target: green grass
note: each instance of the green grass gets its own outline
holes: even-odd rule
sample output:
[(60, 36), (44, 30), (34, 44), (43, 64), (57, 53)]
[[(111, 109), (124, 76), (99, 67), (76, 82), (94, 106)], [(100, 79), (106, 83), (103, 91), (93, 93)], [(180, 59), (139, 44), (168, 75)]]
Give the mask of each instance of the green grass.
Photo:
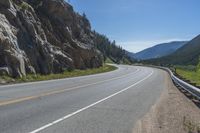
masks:
[(15, 81), (12, 77), (7, 76), (3, 75), (5, 76), (0, 76), (0, 83), (5, 83), (3, 82), (9, 83)]
[(6, 76), (0, 77), (0, 79), (2, 79), (8, 82), (16, 82), (14, 83), (26, 82), (41, 81), (55, 79), (59, 79), (71, 77), (83, 76), (88, 75), (101, 73), (106, 72), (112, 71), (118, 69), (114, 66), (109, 65), (105, 65), (99, 68), (90, 69), (82, 70), (65, 71), (65, 72), (58, 74), (41, 75), (40, 74), (34, 75), (28, 75), (21, 78), (18, 78), (14, 79), (10, 77)]
[(196, 71), (196, 66), (192, 65), (182, 66), (184, 65), (177, 65), (173, 67), (177, 68), (182, 69), (190, 71)]
[(119, 63), (122, 64), (126, 64), (131, 65), (132, 64), (127, 58), (123, 58), (122, 62)]
[(28, 3), (24, 2), (23, 2), (19, 5), (20, 7), (20, 8), (24, 10), (28, 10), (30, 7), (30, 5)]
[(182, 77), (188, 80), (190, 80), (191, 83), (196, 83), (199, 87), (200, 85), (200, 71), (196, 71), (195, 69), (189, 69), (191, 68), (187, 69), (182, 67), (177, 67), (176, 69), (176, 73)]
[(106, 63), (115, 64), (110, 58), (106, 58), (105, 64)]

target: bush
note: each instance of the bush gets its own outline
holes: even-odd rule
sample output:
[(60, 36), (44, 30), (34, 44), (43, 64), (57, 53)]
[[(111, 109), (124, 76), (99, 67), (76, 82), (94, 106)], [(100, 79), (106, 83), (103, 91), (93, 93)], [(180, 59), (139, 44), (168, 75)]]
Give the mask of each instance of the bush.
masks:
[(30, 6), (29, 5), (28, 3), (24, 2), (22, 2), (20, 6), (20, 8), (24, 10), (28, 10)]

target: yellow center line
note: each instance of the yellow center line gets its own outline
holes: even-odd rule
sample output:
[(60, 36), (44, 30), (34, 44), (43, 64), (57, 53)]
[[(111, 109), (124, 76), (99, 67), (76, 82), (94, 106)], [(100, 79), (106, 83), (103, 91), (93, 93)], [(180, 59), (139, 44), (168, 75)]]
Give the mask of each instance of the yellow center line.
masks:
[(86, 87), (102, 83), (114, 80), (119, 79), (131, 74), (137, 73), (139, 70), (138, 68), (135, 72), (126, 74), (122, 76), (117, 77), (106, 80), (100, 81), (95, 83), (83, 85), (82, 86), (78, 86), (66, 89), (57, 90), (48, 92), (45, 92), (39, 95), (31, 96), (23, 97), (15, 99), (3, 101), (0, 101), (0, 106), (3, 106), (12, 104), (21, 102), (35, 99), (46, 96), (53, 95), (53, 94), (57, 94), (68, 91), (73, 90), (80, 88)]

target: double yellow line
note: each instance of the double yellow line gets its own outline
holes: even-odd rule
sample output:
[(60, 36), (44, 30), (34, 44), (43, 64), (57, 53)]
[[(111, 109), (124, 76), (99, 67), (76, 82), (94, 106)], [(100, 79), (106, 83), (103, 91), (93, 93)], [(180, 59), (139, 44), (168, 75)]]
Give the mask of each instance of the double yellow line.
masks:
[(56, 94), (57, 94), (68, 91), (76, 89), (90, 86), (106, 82), (122, 78), (128, 76), (126, 75), (130, 75), (138, 72), (139, 70), (138, 68), (135, 72), (126, 74), (122, 76), (117, 77), (106, 80), (100, 81), (95, 83), (83, 85), (82, 86), (78, 86), (67, 89), (62, 89), (49, 92), (45, 92), (39, 95), (31, 96), (24, 97), (10, 100), (2, 101), (0, 101), (0, 106), (3, 106), (12, 104), (21, 102), (35, 99), (42, 97), (51, 95)]

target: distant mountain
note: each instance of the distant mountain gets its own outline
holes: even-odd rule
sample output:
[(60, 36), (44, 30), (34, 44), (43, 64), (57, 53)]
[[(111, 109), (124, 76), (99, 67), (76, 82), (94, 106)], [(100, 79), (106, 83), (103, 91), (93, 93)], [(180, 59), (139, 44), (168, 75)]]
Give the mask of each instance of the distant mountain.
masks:
[(135, 58), (134, 55), (135, 57), (135, 53), (127, 51), (126, 50), (126, 55), (133, 59)]
[(146, 49), (142, 51), (135, 54), (134, 57), (137, 59), (141, 60), (145, 60), (149, 59), (158, 58), (172, 54), (174, 52), (188, 42), (184, 41), (175, 41), (173, 42), (165, 43), (156, 45), (152, 47)]
[(182, 47), (172, 54), (168, 56), (161, 58), (153, 60), (147, 61), (150, 62), (154, 64), (168, 64), (185, 65), (197, 65), (198, 63), (198, 62), (200, 55), (200, 35), (199, 35), (187, 43)]

